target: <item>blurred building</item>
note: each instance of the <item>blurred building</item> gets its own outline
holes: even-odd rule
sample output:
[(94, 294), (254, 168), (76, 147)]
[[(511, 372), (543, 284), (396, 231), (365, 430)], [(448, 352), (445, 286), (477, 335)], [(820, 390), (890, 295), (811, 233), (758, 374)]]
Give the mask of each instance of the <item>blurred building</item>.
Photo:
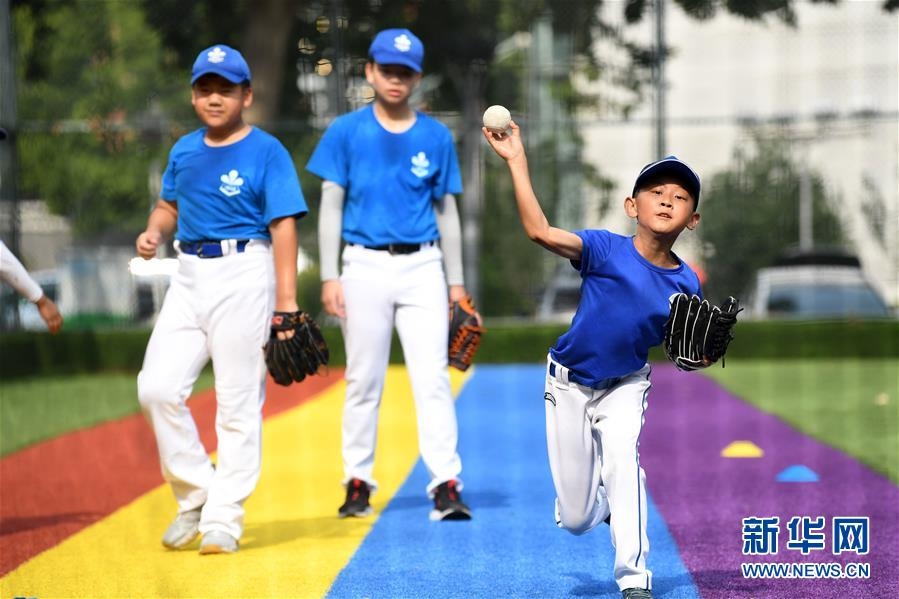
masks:
[[(845, 2), (835, 5), (794, 2), (799, 24), (795, 29), (771, 18), (757, 23), (719, 12), (712, 20), (701, 22), (688, 18), (676, 3), (668, 1), (663, 12), (665, 37), (673, 52), (665, 65), (666, 153), (673, 153), (695, 166), (707, 181), (713, 174), (730, 168), (734, 149), (748, 143), (746, 123), (773, 123), (796, 141), (797, 160), (806, 160), (811, 170), (824, 175), (830, 192), (847, 204), (839, 211), (868, 276), (891, 305), (899, 304), (899, 51), (899, 15), (884, 13), (881, 2)], [(601, 222), (586, 224), (624, 231), (630, 226), (620, 206), (641, 166), (657, 158), (653, 101), (651, 94), (627, 121), (601, 111), (584, 115), (585, 158), (617, 181), (611, 208)], [(646, 43), (658, 38), (651, 15), (640, 24), (626, 29), (629, 37)], [(695, 235), (687, 231), (678, 247), (687, 260), (702, 258)], [(883, 220), (873, 232), (862, 205), (873, 200), (883, 203)], [(605, 3), (605, 19), (623, 21), (621, 2)], [(621, 49), (599, 45), (597, 49), (606, 60)], [(598, 213), (588, 207), (585, 214)]]
[[(67, 219), (59, 215), (51, 214), (45, 202), (38, 200), (20, 200), (17, 204), (19, 224), (19, 257), (29, 270), (45, 270), (55, 267), (60, 257), (72, 244), (72, 236), (71, 227)], [(0, 210), (0, 231), (6, 232), (11, 230), (12, 226), (9, 222), (11, 210)]]

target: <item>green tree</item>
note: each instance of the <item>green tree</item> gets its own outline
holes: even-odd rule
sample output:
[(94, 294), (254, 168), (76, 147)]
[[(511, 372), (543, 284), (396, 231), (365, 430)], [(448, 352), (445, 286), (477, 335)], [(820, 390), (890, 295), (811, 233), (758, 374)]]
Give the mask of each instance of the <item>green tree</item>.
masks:
[(290, 96), (291, 87), (295, 90), (293, 71), (295, 58), (292, 52), (297, 46), (291, 39), (296, 26), (295, 14), (300, 0), (232, 0), (228, 1), (194, 0), (187, 2), (180, 0), (140, 0), (148, 22), (161, 37), (164, 47), (177, 57), (176, 64), (182, 72), (192, 64), (198, 52), (214, 43), (224, 43), (240, 49), (252, 68), (254, 95), (254, 103), (245, 115), (248, 121), (267, 127), (282, 114), (281, 99)]
[(162, 156), (162, 147), (168, 145), (172, 136), (181, 132), (179, 127), (166, 122), (166, 115), (175, 112), (175, 100), (189, 109), (182, 74), (174, 80), (164, 67), (166, 55), (156, 32), (147, 26), (140, 5), (133, 3), (75, 0), (64, 2), (15, 3), (12, 16), (16, 35), (20, 132), (19, 138), (20, 184), (22, 193), (45, 200), (52, 211), (70, 217), (77, 235), (84, 237), (124, 227), (133, 231), (142, 226), (151, 201), (148, 186), (148, 167)]
[[(706, 295), (719, 302), (729, 295), (738, 295), (746, 291), (756, 270), (769, 265), (786, 250), (797, 246), (799, 241), (799, 208), (802, 165), (796, 162), (789, 140), (783, 137), (769, 138), (756, 134), (748, 150), (738, 149), (733, 156), (733, 165), (729, 170), (715, 174), (705, 183), (700, 208), (702, 218), (697, 231), (705, 249), (707, 274)], [(809, 171), (814, 239), (815, 245), (841, 245), (844, 241), (844, 234), (838, 214), (839, 198), (829, 196), (822, 175)]]
[[(564, 40), (572, 58), (548, 84), (552, 95), (567, 112), (598, 99), (577, 95), (568, 75), (577, 72), (630, 89), (635, 102), (640, 102), (652, 67), (661, 56), (653, 47), (627, 39), (625, 30), (600, 21), (601, 0), (327, 0), (303, 3), (297, 0), (133, 0), (12, 0), (19, 72), (20, 188), (31, 196), (45, 198), (53, 211), (72, 217), (80, 235), (94, 234), (116, 225), (132, 232), (142, 226), (150, 199), (147, 189), (148, 166), (164, 162), (167, 150), (178, 135), (197, 125), (187, 101), (185, 72), (201, 47), (219, 40), (240, 47), (254, 66), (254, 84), (260, 92), (254, 118), (281, 138), (293, 152), (313, 212), (317, 204), (317, 185), (301, 171), (317, 137), (308, 95), (295, 84), (300, 62), (326, 59), (349, 67), (344, 77), (358, 77), (373, 32), (387, 26), (412, 28), (428, 47), (425, 69), (431, 75), (428, 105), (433, 111), (452, 111), (460, 115), (460, 154), (469, 195), (485, 183), (485, 197), (463, 197), (463, 213), (496, 231), (518, 230), (517, 215), (498, 203), (509, 197), (504, 183), (477, 176), (477, 158), (482, 149), (480, 115), (490, 98), (499, 98), (517, 114), (526, 113), (524, 57), (496, 62), (496, 46), (516, 33), (528, 30), (537, 18), (549, 15), (556, 40)], [(515, 252), (515, 258), (531, 265), (525, 278), (508, 267), (510, 243), (484, 239), (480, 244), (484, 288), (491, 290), (490, 304), (518, 311), (528, 302), (513, 298), (494, 302), (492, 292), (532, 296), (538, 270), (527, 251)], [(709, 19), (719, 10), (757, 21), (771, 17), (795, 24), (794, 0), (676, 0), (695, 20)], [(602, 173), (570, 162), (541, 169), (548, 198), (554, 197), (558, 178), (575, 168), (602, 194)], [(599, 36), (614, 41), (627, 53), (631, 65), (610, 69), (591, 51)], [(558, 155), (553, 146), (573, 143), (575, 162), (580, 142), (576, 130), (559, 128), (559, 138), (543, 140), (533, 157)], [(651, 16), (651, 0), (629, 0), (620, 5), (629, 23)], [(314, 226), (300, 224), (304, 249), (315, 250)], [(345, 90), (333, 84), (331, 74), (333, 110), (345, 102)], [(884, 0), (884, 11), (896, 10), (896, 0)], [(299, 47), (303, 38), (315, 43), (310, 47)]]

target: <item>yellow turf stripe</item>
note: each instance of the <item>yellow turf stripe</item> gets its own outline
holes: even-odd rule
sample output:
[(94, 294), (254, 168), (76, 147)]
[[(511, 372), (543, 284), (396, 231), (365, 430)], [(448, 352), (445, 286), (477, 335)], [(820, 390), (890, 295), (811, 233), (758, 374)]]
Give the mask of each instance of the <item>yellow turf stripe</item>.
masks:
[[(177, 509), (167, 485), (161, 486), (0, 578), (1, 597), (199, 597), (322, 597), (371, 528), (377, 518), (338, 520), (335, 512), (343, 497), (340, 449), (340, 421), (345, 384), (340, 381), (312, 401), (264, 421), (263, 472), (257, 490), (247, 503), (246, 529), (240, 552), (233, 555), (198, 556), (196, 542), (190, 550), (171, 552), (162, 548), (159, 538)], [(408, 378), (402, 366), (389, 367), (381, 413), (375, 474), (381, 489), (371, 498), (377, 515), (401, 486), (418, 457), (415, 418)], [(459, 393), (467, 375), (451, 370), (454, 395)]]

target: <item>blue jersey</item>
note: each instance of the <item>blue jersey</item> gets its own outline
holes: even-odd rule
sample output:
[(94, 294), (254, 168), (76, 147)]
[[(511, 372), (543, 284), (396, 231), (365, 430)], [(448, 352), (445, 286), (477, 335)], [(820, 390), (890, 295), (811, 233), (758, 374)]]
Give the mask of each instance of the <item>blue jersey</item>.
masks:
[(462, 183), (452, 135), (447, 127), (435, 119), (419, 112), (413, 126), (405, 132), (393, 133), (384, 129), (375, 117), (372, 104), (333, 120), (307, 163), (307, 170), (323, 179), (337, 183), (346, 190), (342, 224), (342, 236), (347, 242), (375, 246), (391, 243), (422, 243), (439, 238), (433, 204), (448, 194), (462, 193)]
[(295, 167), (288, 152), (276, 138), (255, 127), (244, 139), (226, 146), (209, 146), (204, 141), (205, 127), (179, 138), (170, 152), (168, 164), (163, 176), (161, 198), (178, 203), (177, 240), (184, 241), (239, 239), (270, 239), (269, 224), (274, 219), (288, 216), (301, 217), (309, 211), (301, 190)]
[(575, 232), (584, 241), (580, 262), (571, 261), (582, 277), (580, 301), (569, 330), (560, 337), (550, 351), (551, 357), (559, 363), (569, 368), (578, 383), (594, 387), (605, 379), (619, 377), (640, 369), (647, 361), (649, 349), (662, 343), (665, 323), (670, 311), (669, 298), (676, 293), (701, 294), (699, 279), (693, 270), (682, 261), (677, 268), (667, 269), (654, 265), (641, 256), (634, 246), (633, 239), (603, 230), (587, 230)]

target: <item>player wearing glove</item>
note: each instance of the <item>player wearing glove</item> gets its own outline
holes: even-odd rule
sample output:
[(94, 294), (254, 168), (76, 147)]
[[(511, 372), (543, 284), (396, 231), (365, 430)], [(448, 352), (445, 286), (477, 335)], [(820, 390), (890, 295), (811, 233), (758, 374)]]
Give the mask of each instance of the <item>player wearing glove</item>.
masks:
[(329, 350), (318, 325), (309, 314), (303, 311), (275, 312), (271, 321), (271, 335), (264, 348), (266, 366), (274, 381), (279, 385), (288, 386), (294, 382), (301, 382), (306, 376), (319, 373), (320, 369), (328, 364)]
[(736, 298), (730, 297), (720, 307), (715, 306), (695, 295), (680, 293), (672, 297), (669, 317), (665, 324), (664, 347), (667, 358), (680, 370), (689, 371), (705, 368), (721, 359), (724, 366), (723, 359), (733, 335), (733, 329), (736, 323), (738, 312), (742, 310)]
[(417, 420), (419, 448), (430, 478), (425, 491), (433, 501), (432, 520), (470, 519), (471, 512), (461, 499), (462, 483), (456, 414), (447, 365), (447, 302), (465, 297), (461, 251), (461, 231), (455, 195), (462, 192), (462, 182), (451, 131), (441, 122), (409, 105), (412, 94), (422, 79), (423, 43), (407, 29), (380, 30), (370, 45), (365, 75), (375, 94), (374, 102), (337, 118), (328, 126), (305, 168), (323, 180), (318, 226), (322, 287), (322, 302), (325, 312), (340, 319), (347, 360), (345, 376), (347, 383), (342, 425), (343, 484), (346, 499), (338, 509), (338, 518), (363, 517), (372, 513), (370, 495), (377, 490), (374, 468), (378, 415), (394, 327), (398, 335), (411, 382)]
[[(163, 545), (171, 549), (186, 548), (201, 533), (200, 554), (237, 552), (243, 530), (245, 502), (256, 486), (260, 474), (262, 414), (266, 384), (263, 347), (270, 334), (270, 321), (273, 311), (292, 313), (298, 310), (296, 299), (297, 220), (308, 212), (291, 156), (277, 138), (244, 122), (242, 113), (254, 100), (249, 67), (239, 52), (225, 45), (215, 45), (198, 54), (191, 75), (191, 102), (204, 126), (180, 138), (173, 146), (162, 180), (160, 197), (135, 245), (140, 257), (152, 259), (161, 245), (174, 235), (179, 261), (152, 332), (138, 379), (138, 399), (155, 433), (164, 479), (170, 484), (179, 508), (177, 516), (163, 536)], [(214, 466), (203, 447), (186, 401), (203, 367), (210, 359), (214, 365), (218, 459)]]
[(449, 309), (449, 335), (448, 358), (449, 365), (461, 371), (466, 371), (471, 365), (475, 354), (480, 344), (482, 335), (486, 330), (482, 325), (480, 316), (475, 309), (472, 298), (466, 294), (462, 299), (450, 302)]
[(671, 250), (682, 230), (695, 228), (699, 222), (700, 178), (688, 165), (671, 156), (645, 166), (637, 177), (631, 194), (623, 201), (626, 214), (637, 222), (634, 236), (624, 236), (605, 230), (566, 231), (550, 225), (535, 194), (518, 125), (512, 122), (507, 133), (483, 130), (485, 138), (509, 168), (520, 218), (528, 238), (569, 261), (581, 276), (580, 300), (570, 327), (549, 350), (543, 398), (545, 407), (548, 456), (556, 493), (555, 520), (560, 528), (580, 535), (608, 521), (615, 551), (614, 577), (624, 599), (652, 597), (652, 576), (646, 561), (648, 550), (645, 474), (639, 464), (638, 444), (646, 412), (650, 382), (649, 349), (663, 342), (664, 326), (670, 312), (669, 298), (677, 294), (700, 295), (699, 277)]

